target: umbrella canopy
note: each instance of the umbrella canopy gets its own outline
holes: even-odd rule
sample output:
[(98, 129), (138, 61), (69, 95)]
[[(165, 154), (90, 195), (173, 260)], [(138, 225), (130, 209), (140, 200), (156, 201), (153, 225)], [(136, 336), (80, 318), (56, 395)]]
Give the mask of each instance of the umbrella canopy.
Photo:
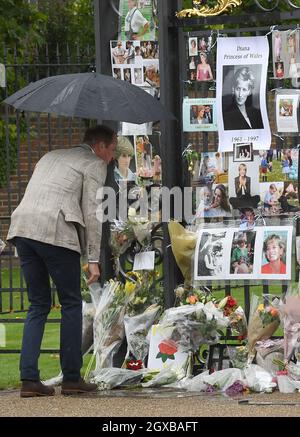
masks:
[(93, 72), (89, 73), (66, 74), (49, 77), (31, 83), (3, 101), (19, 110), (26, 111), (52, 113), (73, 117), (119, 121), (139, 124), (148, 122), (176, 118), (165, 109), (158, 100), (142, 89), (127, 82), (116, 79), (106, 75)]

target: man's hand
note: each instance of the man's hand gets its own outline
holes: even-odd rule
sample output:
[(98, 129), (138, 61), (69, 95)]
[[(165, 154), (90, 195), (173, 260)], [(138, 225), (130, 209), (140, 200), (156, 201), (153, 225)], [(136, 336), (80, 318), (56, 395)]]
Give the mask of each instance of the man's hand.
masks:
[(93, 283), (97, 282), (100, 276), (100, 269), (98, 263), (89, 263), (88, 265), (89, 275), (90, 273), (87, 283), (88, 286)]

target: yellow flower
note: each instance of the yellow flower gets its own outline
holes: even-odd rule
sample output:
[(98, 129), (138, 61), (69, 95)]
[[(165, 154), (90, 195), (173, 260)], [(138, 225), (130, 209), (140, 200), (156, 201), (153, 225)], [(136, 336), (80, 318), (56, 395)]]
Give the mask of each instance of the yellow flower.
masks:
[(125, 292), (125, 294), (129, 295), (133, 293), (134, 293), (136, 286), (136, 284), (130, 281), (126, 281), (124, 290)]
[(264, 310), (264, 305), (262, 304), (260, 304), (257, 309), (259, 312), (263, 312)]

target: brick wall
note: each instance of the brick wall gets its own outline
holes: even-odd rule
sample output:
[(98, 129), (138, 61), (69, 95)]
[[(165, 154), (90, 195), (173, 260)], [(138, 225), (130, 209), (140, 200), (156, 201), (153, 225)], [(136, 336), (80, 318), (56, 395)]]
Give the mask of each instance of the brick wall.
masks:
[[(50, 123), (47, 116), (43, 115), (38, 120), (30, 119), (30, 130), (33, 134), (28, 140), (21, 143), (19, 149), (19, 161), (16, 168), (11, 174), (8, 185), (0, 189), (0, 217), (9, 216), (9, 202), (10, 200), (12, 212), (19, 203), (23, 195), (35, 165), (40, 158), (51, 149), (70, 147), (81, 142), (85, 128), (84, 123), (77, 120), (71, 120), (63, 117), (57, 118), (51, 117)], [(0, 238), (5, 238), (9, 225), (9, 220), (2, 220), (0, 222)], [(49, 133), (51, 139), (49, 140)]]

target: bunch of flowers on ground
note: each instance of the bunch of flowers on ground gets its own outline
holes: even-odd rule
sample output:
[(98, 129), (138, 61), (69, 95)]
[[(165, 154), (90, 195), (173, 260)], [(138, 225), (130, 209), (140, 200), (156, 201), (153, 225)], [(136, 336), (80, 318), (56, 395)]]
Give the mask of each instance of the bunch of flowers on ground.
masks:
[(184, 305), (192, 305), (200, 302), (204, 304), (210, 301), (215, 302), (217, 301), (212, 294), (210, 290), (205, 287), (199, 288), (179, 286), (175, 290), (175, 306)]
[(230, 294), (220, 301), (217, 305), (218, 308), (223, 310), (223, 314), (228, 317), (230, 322), (229, 326), (232, 332), (232, 334), (237, 335), (239, 340), (244, 340), (247, 336), (247, 323), (244, 311), (242, 307), (238, 305), (237, 301)]
[(258, 340), (266, 340), (271, 337), (278, 327), (280, 323), (279, 312), (278, 310), (280, 301), (275, 295), (266, 295), (260, 296), (253, 295), (251, 303), (249, 324), (248, 325), (248, 338), (249, 356), (249, 360), (252, 361), (255, 355), (255, 346)]

